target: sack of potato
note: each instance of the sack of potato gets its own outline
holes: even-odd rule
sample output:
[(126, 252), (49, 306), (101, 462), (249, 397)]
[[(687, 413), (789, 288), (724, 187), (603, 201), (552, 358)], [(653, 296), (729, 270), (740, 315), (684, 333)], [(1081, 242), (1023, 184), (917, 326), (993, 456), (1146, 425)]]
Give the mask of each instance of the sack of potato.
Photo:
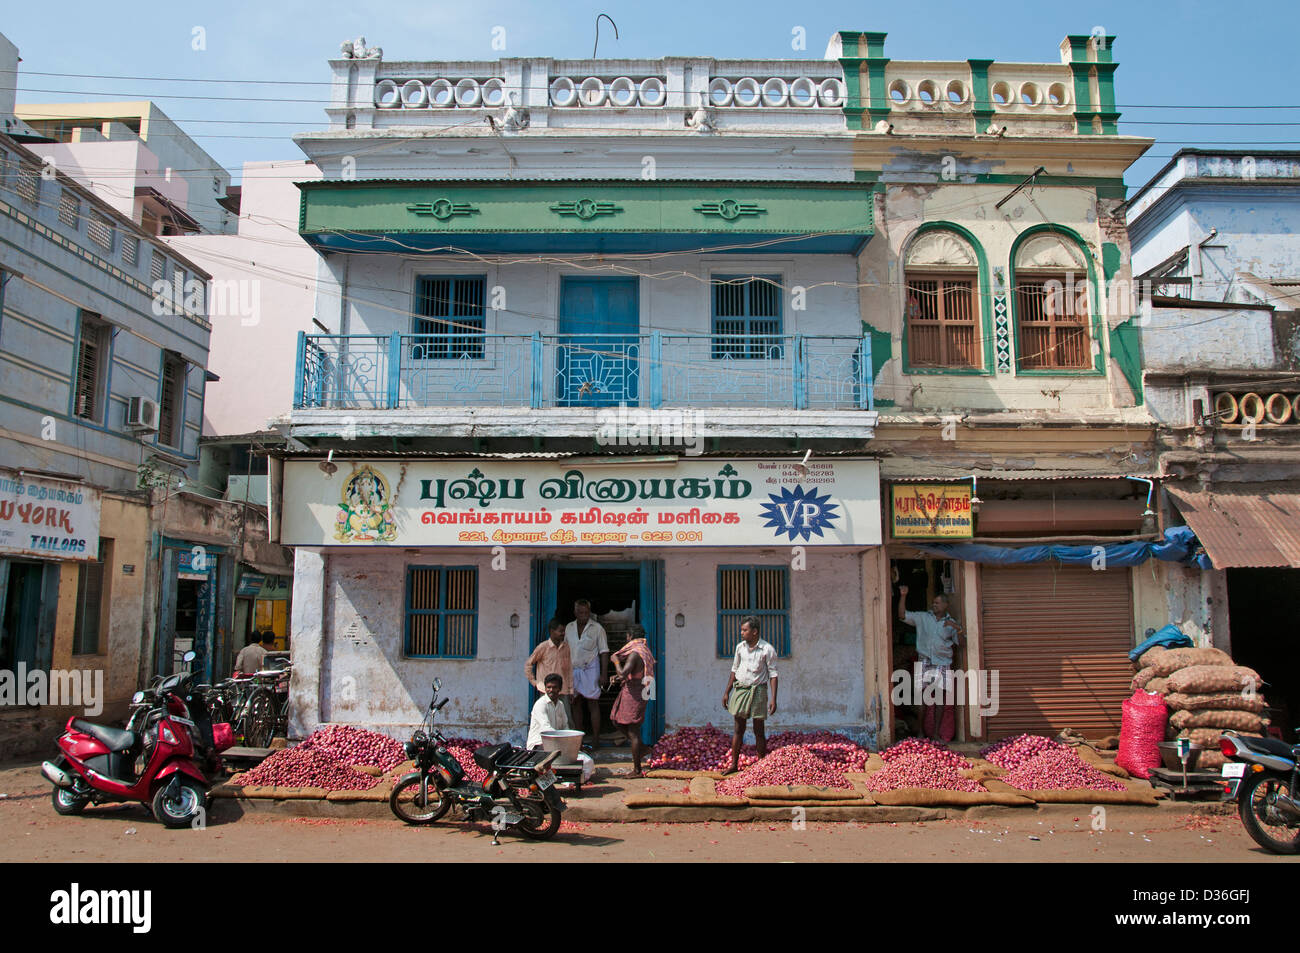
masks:
[(1251, 733), (1264, 732), (1269, 722), (1264, 716), (1265, 700), (1257, 693), (1262, 680), (1253, 669), (1236, 665), (1228, 654), (1217, 648), (1171, 648), (1155, 647), (1143, 654), (1139, 660), (1140, 669), (1133, 678), (1133, 686), (1162, 695), (1169, 711), (1169, 737), (1189, 731), (1220, 731), (1228, 729)]

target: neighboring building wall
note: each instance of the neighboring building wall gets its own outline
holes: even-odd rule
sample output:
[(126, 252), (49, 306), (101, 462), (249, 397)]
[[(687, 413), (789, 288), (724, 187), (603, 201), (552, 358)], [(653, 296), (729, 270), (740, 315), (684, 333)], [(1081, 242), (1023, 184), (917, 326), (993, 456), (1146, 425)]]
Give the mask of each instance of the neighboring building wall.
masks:
[[(187, 193), (185, 207), (207, 233), (220, 234), (229, 232), (233, 226), (232, 216), (216, 202), (224, 196), (230, 184), (230, 175), (204, 150), (151, 101), (101, 103), (22, 104), (15, 107), (16, 116), (30, 123), (41, 124), (48, 121), (60, 121), (102, 129), (107, 123), (132, 121), (139, 122), (139, 140), (157, 160), (157, 173), (162, 174), (170, 168), (173, 180), (185, 182)], [(116, 143), (88, 143), (81, 144), (76, 154), (88, 167), (102, 169), (110, 164), (100, 159), (96, 150), (117, 149)], [(122, 191), (123, 183), (102, 183), (111, 187), (110, 191)], [(134, 184), (154, 184), (143, 180)]]
[(114, 141), (86, 139), (69, 143), (33, 143), (31, 147), (47, 163), (75, 178), (123, 215), (138, 223), (142, 221), (141, 207), (144, 200), (135, 195), (136, 187), (151, 187), (184, 209), (189, 205), (190, 183), (179, 174), (170, 172), (154, 153), (139, 140), (133, 137), (126, 141)]
[[(244, 168), (238, 234), (169, 237), (166, 242), (213, 274), (209, 289), (209, 312), (213, 327), (208, 367), (221, 380), (208, 383), (203, 425), (205, 436), (245, 434), (268, 430), (268, 420), (292, 408), (293, 375), (278, 370), (294, 367), (298, 331), (317, 331), (311, 320), (317, 309), (315, 280), (319, 256), (296, 236), (301, 194), (293, 183), (320, 178), (315, 166), (303, 161), (247, 163)], [(333, 320), (338, 305), (337, 298), (324, 304)]]

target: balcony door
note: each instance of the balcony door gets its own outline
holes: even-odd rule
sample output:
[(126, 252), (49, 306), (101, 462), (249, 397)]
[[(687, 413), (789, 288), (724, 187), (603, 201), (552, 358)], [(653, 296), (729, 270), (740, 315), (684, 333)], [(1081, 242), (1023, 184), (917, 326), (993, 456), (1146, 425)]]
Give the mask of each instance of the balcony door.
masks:
[(637, 405), (639, 398), (639, 324), (638, 283), (636, 278), (574, 278), (562, 278), (555, 363), (557, 403), (561, 406), (585, 406)]

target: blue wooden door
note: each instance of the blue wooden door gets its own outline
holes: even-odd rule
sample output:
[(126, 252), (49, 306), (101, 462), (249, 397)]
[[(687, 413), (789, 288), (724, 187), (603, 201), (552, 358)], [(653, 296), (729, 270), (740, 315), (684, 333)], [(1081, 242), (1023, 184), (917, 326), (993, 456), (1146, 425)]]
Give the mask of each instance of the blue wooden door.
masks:
[(636, 405), (639, 398), (639, 315), (637, 278), (563, 278), (558, 323), (559, 340), (556, 355), (556, 398), (560, 406), (589, 406)]
[(642, 740), (648, 745), (653, 745), (664, 732), (665, 724), (665, 705), (664, 688), (666, 674), (664, 608), (664, 560), (649, 559), (640, 562), (640, 598), (638, 604), (640, 623), (644, 629), (649, 648), (656, 661), (655, 683), (652, 689), (642, 729)]

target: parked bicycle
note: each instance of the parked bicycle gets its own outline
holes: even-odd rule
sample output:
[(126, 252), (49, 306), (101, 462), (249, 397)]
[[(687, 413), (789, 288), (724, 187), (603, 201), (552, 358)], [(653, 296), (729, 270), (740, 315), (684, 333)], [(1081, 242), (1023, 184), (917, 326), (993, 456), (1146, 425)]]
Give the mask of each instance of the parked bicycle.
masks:
[(248, 747), (266, 747), (274, 737), (285, 735), (287, 731), (288, 689), (291, 666), (286, 661), (283, 668), (265, 669), (250, 675), (238, 675), (211, 686), (203, 686), (205, 698), (214, 713), (220, 712)]

